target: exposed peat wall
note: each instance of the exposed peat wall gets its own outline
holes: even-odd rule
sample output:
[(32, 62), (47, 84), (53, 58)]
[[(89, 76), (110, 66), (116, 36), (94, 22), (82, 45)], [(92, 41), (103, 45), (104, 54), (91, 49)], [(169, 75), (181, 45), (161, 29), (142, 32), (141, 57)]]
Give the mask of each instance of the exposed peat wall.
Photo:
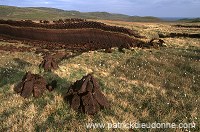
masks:
[(87, 28), (100, 29), (106, 31), (116, 32), (126, 34), (130, 36), (133, 36), (137, 38), (141, 38), (144, 36), (140, 36), (136, 31), (131, 30), (127, 28), (114, 26), (110, 26), (103, 23), (91, 21), (73, 21), (75, 22), (68, 21), (66, 22), (62, 21), (54, 22), (53, 24), (37, 23), (33, 22), (29, 20), (24, 21), (20, 21), (4, 20), (0, 20), (0, 24), (6, 24), (11, 26), (24, 27), (34, 27), (38, 28), (55, 29), (86, 29), (84, 28), (89, 29)]
[(65, 48), (72, 47), (78, 45), (82, 46), (80, 48), (86, 49), (90, 49), (94, 50), (99, 49), (114, 47), (118, 47), (123, 46), (121, 47), (127, 48), (136, 46), (142, 42), (140, 40), (121, 33), (111, 32), (106, 31), (98, 29), (66, 29), (68, 30), (62, 29), (45, 29), (41, 28), (25, 27), (20, 27), (12, 26), (5, 24), (0, 24), (0, 34), (18, 38), (23, 39), (36, 40), (50, 42), (57, 42), (65, 44)]

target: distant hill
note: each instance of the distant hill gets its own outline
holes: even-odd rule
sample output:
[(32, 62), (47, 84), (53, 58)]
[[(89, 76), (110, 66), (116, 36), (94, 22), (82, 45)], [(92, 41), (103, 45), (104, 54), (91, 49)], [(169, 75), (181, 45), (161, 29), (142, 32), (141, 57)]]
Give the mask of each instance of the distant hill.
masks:
[(138, 21), (141, 22), (141, 21), (148, 22), (153, 22), (162, 21), (161, 19), (154, 17), (149, 16), (147, 17), (132, 16), (121, 14), (114, 14), (106, 12), (87, 12), (71, 11), (67, 11), (59, 9), (54, 8), (38, 7), (21, 7), (5, 6), (1, 6), (0, 4), (0, 19), (9, 19), (18, 20), (25, 19), (38, 20), (42, 19), (51, 20), (57, 20), (61, 18), (65, 19), (66, 18), (76, 18), (91, 19), (110, 20), (131, 21), (130, 22)]
[(184, 22), (193, 23), (200, 22), (200, 18), (183, 18), (185, 19), (181, 19), (178, 21)]

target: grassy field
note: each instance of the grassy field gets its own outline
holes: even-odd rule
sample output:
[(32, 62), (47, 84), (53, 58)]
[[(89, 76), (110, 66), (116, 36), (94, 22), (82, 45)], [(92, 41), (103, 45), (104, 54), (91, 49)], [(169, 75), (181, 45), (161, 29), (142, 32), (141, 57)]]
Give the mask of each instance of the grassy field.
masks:
[[(132, 131), (190, 131), (200, 131), (200, 50), (200, 39), (184, 38), (165, 38), (164, 40), (167, 46), (157, 49), (143, 49), (137, 48), (130, 50), (125, 50), (125, 53), (118, 52), (117, 48), (111, 53), (105, 53), (102, 51), (95, 51), (87, 52), (69, 59), (66, 59), (59, 63), (59, 69), (49, 73), (41, 71), (38, 66), (42, 60), (42, 56), (33, 52), (17, 52), (13, 53), (0, 51), (0, 129), (2, 131), (129, 131), (129, 129), (105, 129), (86, 129), (86, 123), (112, 123), (123, 122), (127, 123), (131, 122), (152, 123), (156, 122), (165, 123), (196, 123), (196, 129), (135, 129)], [(68, 104), (64, 102), (63, 97), (71, 84), (85, 75), (93, 72), (99, 82), (101, 89), (111, 104), (111, 108), (103, 110), (93, 116), (84, 115), (71, 110)], [(47, 92), (40, 98), (36, 99), (32, 97), (28, 99), (24, 99), (19, 95), (14, 93), (13, 88), (15, 84), (19, 82), (27, 70), (44, 76), (49, 82), (55, 79), (58, 81), (58, 87), (52, 92)], [(137, 23), (113, 21), (100, 21), (108, 24), (122, 26), (136, 30), (143, 35), (147, 36), (148, 39), (158, 37), (158, 33), (175, 32), (189, 32), (187, 33), (199, 32), (199, 30), (189, 29), (181, 29), (170, 26), (174, 23)], [(21, 42), (11, 43), (0, 41), (0, 45), (22, 45)]]

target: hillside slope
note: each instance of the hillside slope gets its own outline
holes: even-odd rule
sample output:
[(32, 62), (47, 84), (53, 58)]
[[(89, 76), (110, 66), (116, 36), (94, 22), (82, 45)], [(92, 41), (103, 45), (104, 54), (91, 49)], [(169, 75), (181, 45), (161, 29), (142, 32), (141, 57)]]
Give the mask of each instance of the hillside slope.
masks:
[(109, 20), (110, 20), (131, 21), (129, 22), (138, 21), (161, 21), (159, 18), (153, 17), (145, 17), (131, 16), (120, 14), (113, 14), (105, 12), (87, 12), (71, 11), (67, 11), (59, 9), (54, 8), (36, 7), (29, 7), (23, 8), (19, 7), (7, 6), (0, 6), (0, 19), (12, 19), (16, 20), (27, 19), (36, 20), (43, 19), (52, 20), (56, 20), (62, 18), (79, 18), (90, 19)]

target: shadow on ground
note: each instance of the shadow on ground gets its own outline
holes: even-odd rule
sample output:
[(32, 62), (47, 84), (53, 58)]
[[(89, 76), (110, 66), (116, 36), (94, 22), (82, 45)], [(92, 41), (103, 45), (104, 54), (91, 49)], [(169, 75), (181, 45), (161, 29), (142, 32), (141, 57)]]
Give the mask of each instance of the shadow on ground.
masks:
[(4, 87), (3, 86), (8, 84), (12, 84), (21, 80), (21, 79), (25, 73), (25, 71), (23, 71), (25, 67), (30, 66), (32, 65), (30, 63), (25, 61), (18, 58), (14, 58), (12, 63), (9, 63), (5, 66), (4, 67), (0, 67), (0, 87)]
[(47, 81), (47, 83), (51, 85), (52, 83), (54, 87), (54, 90), (52, 92), (54, 91), (58, 93), (58, 94), (65, 95), (63, 94), (67, 93), (69, 87), (72, 83), (73, 82), (69, 82), (67, 79), (59, 77), (58, 75), (53, 73), (54, 72), (44, 72), (43, 75)]

